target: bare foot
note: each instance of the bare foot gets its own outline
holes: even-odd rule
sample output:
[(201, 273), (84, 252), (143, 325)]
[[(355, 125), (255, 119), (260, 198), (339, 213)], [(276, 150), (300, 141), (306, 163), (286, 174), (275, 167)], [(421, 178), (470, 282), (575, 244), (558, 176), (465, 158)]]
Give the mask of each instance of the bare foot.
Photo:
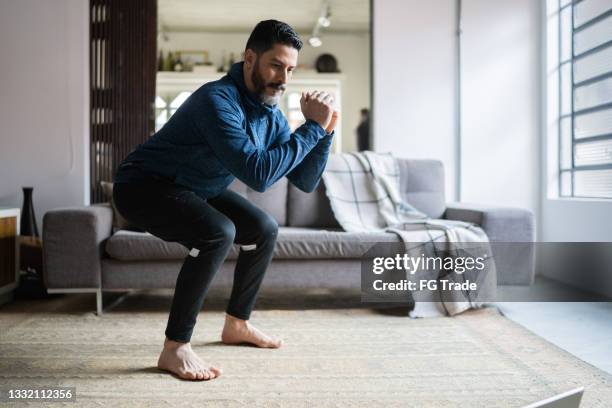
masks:
[(222, 373), (221, 369), (206, 363), (192, 350), (190, 343), (182, 343), (173, 341), (166, 338), (164, 342), (164, 347), (159, 357), (158, 364), (158, 368), (171, 372), (186, 380), (208, 380), (216, 378)]
[(225, 324), (223, 330), (221, 338), (223, 343), (228, 344), (233, 344), (248, 343), (263, 348), (279, 348), (282, 344), (282, 340), (271, 336), (267, 335), (251, 325), (248, 321), (236, 318), (226, 314)]

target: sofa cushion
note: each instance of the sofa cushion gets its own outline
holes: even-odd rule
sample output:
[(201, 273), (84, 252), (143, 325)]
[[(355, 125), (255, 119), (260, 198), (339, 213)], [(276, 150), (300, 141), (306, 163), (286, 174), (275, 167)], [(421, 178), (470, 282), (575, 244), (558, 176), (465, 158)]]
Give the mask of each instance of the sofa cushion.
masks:
[(292, 184), (288, 182), (288, 194), (287, 225), (294, 227), (327, 228), (341, 228), (334, 216), (328, 199), (325, 192), (325, 187), (323, 181), (320, 181), (316, 189), (311, 193), (306, 193), (300, 190)]
[(287, 178), (281, 178), (262, 194), (252, 189), (236, 178), (228, 188), (238, 193), (247, 198), (257, 206), (273, 216), (277, 222), (279, 226), (283, 226), (287, 225)]
[(359, 258), (375, 244), (381, 242), (400, 243), (397, 234), (381, 232), (346, 232), (340, 229), (336, 230), (289, 227), (279, 228), (279, 233), (275, 250), (274, 257), (280, 259), (317, 259), (340, 258)]
[(446, 203), (445, 198), (444, 171), (443, 164), (437, 160), (419, 159), (399, 159), (400, 175), (400, 192), (404, 200), (412, 205), (419, 210), (436, 219), (441, 218), (445, 210)]
[[(398, 158), (400, 170), (400, 192), (404, 200), (433, 218), (441, 218), (445, 210), (444, 177), (444, 171), (442, 163), (438, 160), (418, 159), (408, 159)], [(315, 191), (311, 193), (305, 193), (289, 183), (287, 200), (288, 204), (287, 217), (287, 225), (294, 227), (325, 228), (341, 228), (334, 216), (328, 199), (326, 195), (324, 183), (321, 181)]]
[(147, 232), (138, 232), (126, 230), (119, 230), (112, 235), (106, 242), (105, 249), (107, 254), (112, 258), (124, 261), (151, 260), (172, 260), (184, 258), (188, 255), (188, 250), (182, 244), (171, 242), (167, 242)]
[[(274, 259), (318, 259), (341, 258), (360, 258), (370, 247), (379, 242), (385, 242), (400, 243), (397, 234), (381, 232), (362, 233), (337, 230), (325, 230), (305, 228), (280, 227), (274, 254)], [(106, 242), (106, 252), (113, 259), (125, 261), (162, 260), (184, 259), (187, 255), (189, 250), (178, 243), (164, 241), (148, 233), (121, 230), (112, 235)], [(237, 259), (239, 246), (235, 245), (231, 249), (227, 259)]]

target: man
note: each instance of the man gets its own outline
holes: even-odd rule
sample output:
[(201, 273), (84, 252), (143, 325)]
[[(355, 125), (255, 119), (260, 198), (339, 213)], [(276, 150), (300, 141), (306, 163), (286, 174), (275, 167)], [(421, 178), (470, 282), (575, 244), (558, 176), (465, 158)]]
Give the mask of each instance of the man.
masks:
[(265, 271), (271, 260), (279, 226), (270, 215), (227, 187), (236, 178), (261, 193), (283, 176), (306, 193), (316, 188), (328, 157), (337, 116), (333, 110), (331, 96), (322, 92), (302, 93), (301, 106), (306, 122), (292, 133), (284, 116), (276, 106), (295, 67), (302, 42), (291, 27), (274, 19), (258, 23), (247, 41), (244, 60), (233, 65), (229, 73), (219, 80), (205, 84), (193, 93), (159, 131), (129, 154), (120, 166), (115, 179), (113, 198), (119, 212), (137, 226), (165, 240), (184, 244), (190, 251), (179, 273), (165, 334), (164, 346), (158, 361), (158, 367), (188, 380), (209, 380), (219, 376), (222, 370), (201, 360), (190, 347), (190, 339), (211, 280), (223, 262), (233, 243), (240, 244), (233, 285), (221, 338), (225, 344), (249, 343), (259, 347), (279, 348), (282, 340), (259, 331), (248, 321)]
[(370, 150), (370, 132), (369, 111), (367, 108), (363, 108), (360, 110), (361, 118), (360, 123), (356, 130), (358, 151)]

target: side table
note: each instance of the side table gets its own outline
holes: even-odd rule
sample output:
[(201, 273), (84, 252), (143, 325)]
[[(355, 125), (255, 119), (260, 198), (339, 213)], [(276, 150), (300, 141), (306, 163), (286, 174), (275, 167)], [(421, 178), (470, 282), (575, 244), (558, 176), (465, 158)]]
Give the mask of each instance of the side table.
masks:
[(20, 232), (20, 208), (4, 208), (0, 207), (0, 305), (9, 302), (13, 299), (14, 295), (13, 291), (17, 287), (19, 278), (19, 247), (17, 238)]
[(47, 297), (47, 292), (43, 280), (43, 259), (42, 242), (41, 238), (33, 236), (21, 236), (18, 238), (20, 257), (20, 267), (19, 284), (14, 293), (17, 298), (39, 299)]

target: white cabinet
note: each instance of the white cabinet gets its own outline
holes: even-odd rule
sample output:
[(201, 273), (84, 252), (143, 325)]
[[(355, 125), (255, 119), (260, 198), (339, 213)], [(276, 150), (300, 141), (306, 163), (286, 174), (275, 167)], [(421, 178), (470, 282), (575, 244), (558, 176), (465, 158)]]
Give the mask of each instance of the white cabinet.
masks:
[[(332, 152), (341, 152), (342, 129), (342, 88), (343, 74), (319, 74), (315, 73), (301, 74), (297, 73), (288, 83), (285, 92), (279, 104), (279, 108), (284, 112), (292, 131), (304, 122), (299, 103), (302, 91), (318, 90), (328, 92), (334, 96), (336, 110), (341, 114), (337, 126), (332, 147)], [(160, 129), (169, 118), (191, 93), (207, 82), (220, 79), (225, 73), (214, 75), (205, 75), (196, 73), (184, 72), (177, 73), (171, 72), (159, 72), (157, 76), (156, 99), (156, 130)]]

